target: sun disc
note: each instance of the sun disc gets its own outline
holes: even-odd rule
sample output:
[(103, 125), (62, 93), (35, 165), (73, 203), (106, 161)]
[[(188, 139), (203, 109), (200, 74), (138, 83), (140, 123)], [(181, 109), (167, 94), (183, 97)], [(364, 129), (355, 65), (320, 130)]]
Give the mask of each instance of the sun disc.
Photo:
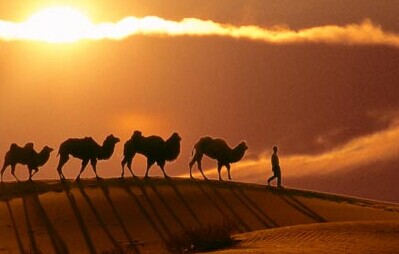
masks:
[(44, 40), (50, 42), (56, 42), (60, 43), (65, 42), (72, 42), (84, 38), (86, 33), (88, 32), (92, 24), (90, 20), (80, 11), (71, 7), (51, 7), (39, 11), (33, 15), (27, 20), (26, 25), (32, 39)]

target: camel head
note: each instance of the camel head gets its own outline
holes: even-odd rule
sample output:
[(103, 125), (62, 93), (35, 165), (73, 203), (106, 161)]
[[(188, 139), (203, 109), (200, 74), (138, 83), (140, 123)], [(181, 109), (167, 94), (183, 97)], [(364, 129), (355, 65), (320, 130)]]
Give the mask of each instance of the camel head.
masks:
[(36, 155), (33, 161), (29, 164), (34, 165), (34, 169), (35, 167), (37, 172), (38, 169), (36, 168), (43, 165), (49, 160), (51, 152), (55, 150), (54, 149), (46, 145), (47, 146), (44, 146), (42, 150)]
[(46, 145), (47, 146), (43, 147), (42, 152), (43, 152), (50, 154), (53, 150), (54, 152), (54, 149)]
[(182, 139), (177, 132), (174, 132), (168, 140), (170, 140), (181, 141)]
[(109, 159), (112, 155), (114, 151), (116, 143), (120, 142), (120, 138), (116, 137), (111, 134), (112, 135), (107, 136), (103, 143), (103, 144), (98, 153), (98, 159), (103, 160)]
[(112, 134), (108, 136), (107, 137), (104, 142), (105, 145), (105, 143), (109, 144), (114, 145), (119, 142), (120, 142), (120, 139), (119, 138), (114, 136)]
[(244, 141), (242, 142), (237, 146), (239, 150), (241, 150), (245, 152), (248, 148), (247, 143)]
[(243, 141), (235, 147), (232, 151), (231, 158), (230, 157), (230, 162), (236, 162), (240, 160), (241, 160), (245, 153), (248, 148), (248, 147), (245, 141)]

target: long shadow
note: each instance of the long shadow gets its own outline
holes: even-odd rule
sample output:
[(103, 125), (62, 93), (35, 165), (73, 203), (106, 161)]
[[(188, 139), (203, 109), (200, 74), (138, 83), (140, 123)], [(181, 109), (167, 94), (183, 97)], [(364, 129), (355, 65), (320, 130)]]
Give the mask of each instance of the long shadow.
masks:
[(95, 254), (96, 252), (94, 245), (92, 241), (88, 230), (85, 224), (82, 216), (80, 212), (73, 194), (70, 192), (70, 188), (67, 181), (62, 181), (62, 183), (64, 190), (69, 202), (82, 233), (85, 240), (86, 245), (88, 249), (91, 254)]
[(40, 201), (37, 194), (32, 194), (30, 197), (34, 204), (37, 211), (41, 218), (41, 219), (45, 225), (48, 235), (49, 236), (55, 251), (57, 253), (65, 254), (69, 252), (65, 243), (55, 229), (49, 218), (46, 213), (45, 210), (40, 202)]
[(26, 253), (23, 246), (18, 229), (15, 221), (15, 217), (14, 216), (10, 205), (8, 199), (6, 202), (7, 207), (10, 217), (14, 231), (18, 246), (19, 250), (21, 254)]
[(224, 206), (228, 208), (228, 209), (235, 218), (237, 222), (241, 225), (244, 230), (238, 230), (241, 232), (247, 232), (252, 230), (231, 206), (226, 200), (220, 193), (215, 186), (212, 185), (215, 183), (209, 183), (208, 186), (214, 193), (224, 205)]
[(161, 201), (164, 206), (169, 213), (177, 223), (183, 230), (184, 232), (188, 232), (188, 230), (185, 226), (181, 221), (174, 211), (162, 195), (154, 185), (151, 181), (148, 181), (148, 184)]
[(30, 247), (30, 252), (36, 253), (41, 253), (41, 252), (38, 247), (36, 241), (32, 227), (31, 221), (29, 215), (27, 202), (27, 198), (25, 197), (23, 197), (23, 207), (25, 218), (26, 223), (27, 227), (27, 232), (29, 237)]
[(160, 228), (157, 225), (147, 210), (143, 205), (140, 200), (134, 193), (130, 188), (129, 184), (125, 182), (125, 181), (123, 178), (121, 185), (122, 187), (128, 195), (129, 195), (145, 217), (164, 244), (168, 243), (167, 242), (167, 240)]
[(184, 205), (191, 215), (196, 222), (198, 226), (201, 226), (202, 223), (201, 223), (199, 218), (198, 217), (195, 213), (193, 209), (190, 207), (188, 203), (183, 196), (177, 187), (174, 183), (172, 179), (166, 179), (166, 181), (172, 188), (182, 203)]
[(173, 238), (172, 237), (172, 234), (161, 215), (160, 215), (159, 211), (154, 205), (153, 201), (149, 196), (143, 182), (139, 181), (138, 180), (136, 185), (140, 188), (140, 189), (150, 207), (151, 207), (152, 211), (157, 219), (160, 223), (161, 226), (166, 233), (169, 239)]
[(134, 253), (139, 254), (140, 252), (137, 246), (136, 247), (137, 242), (135, 241), (134, 241), (121, 217), (109, 194), (109, 190), (106, 184), (101, 181), (98, 181), (99, 186), (101, 189), (113, 212), (117, 220), (125, 235), (125, 236), (129, 243), (129, 249), (133, 249)]
[(250, 205), (260, 214), (261, 214), (271, 227), (278, 227), (279, 225), (266, 213), (260, 207), (243, 191), (241, 187), (238, 187), (237, 190)]
[(327, 222), (327, 220), (312, 210), (304, 204), (295, 198), (290, 194), (288, 190), (282, 190), (277, 194), (275, 191), (271, 192), (278, 196), (282, 199), (288, 204), (292, 207), (306, 216), (317, 222)]
[(272, 226), (269, 222), (265, 221), (261, 216), (259, 216), (257, 212), (251, 205), (247, 204), (246, 199), (245, 200), (241, 197), (240, 193), (235, 192), (234, 187), (230, 187), (229, 189), (233, 195), (257, 220), (267, 228), (271, 228)]
[(95, 206), (86, 192), (85, 193), (84, 186), (80, 183), (78, 183), (78, 187), (81, 193), (93, 214), (99, 224), (109, 239), (116, 249), (117, 250), (121, 250), (121, 248), (118, 243), (117, 241), (109, 230), (107, 226), (104, 222), (102, 218), (98, 212)]
[(292, 195), (290, 194), (287, 195), (287, 196), (296, 206), (300, 207), (300, 209), (310, 217), (314, 219), (319, 222), (327, 222), (327, 220), (323, 217), (317, 213), (313, 210), (311, 209), (303, 203), (301, 202)]
[[(228, 219), (229, 217), (229, 215), (228, 214), (224, 212), (224, 210), (220, 208), (220, 207), (203, 188), (201, 183), (200, 183), (195, 180), (193, 181), (200, 190), (206, 197), (213, 206), (220, 214), (222, 217)], [(239, 229), (237, 228), (236, 228), (237, 230)]]

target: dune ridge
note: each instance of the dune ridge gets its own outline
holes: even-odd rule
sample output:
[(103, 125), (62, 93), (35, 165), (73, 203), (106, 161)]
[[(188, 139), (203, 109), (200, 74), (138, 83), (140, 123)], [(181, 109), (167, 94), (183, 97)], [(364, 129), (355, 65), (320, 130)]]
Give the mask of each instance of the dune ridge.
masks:
[[(130, 253), (166, 253), (165, 244), (174, 234), (206, 225), (228, 222), (234, 226), (234, 232), (241, 241), (238, 247), (249, 251), (251, 245), (260, 252), (266, 246), (278, 246), (279, 234), (287, 235), (282, 241), (295, 250), (295, 242), (306, 243), (305, 239), (311, 245), (315, 236), (306, 234), (296, 234), (309, 227), (316, 232), (336, 232), (326, 236), (337, 242), (345, 235), (339, 235), (347, 229), (361, 231), (363, 224), (366, 237), (360, 238), (365, 241), (371, 237), (378, 237), (384, 224), (391, 228), (390, 236), (398, 233), (399, 204), (382, 202), (289, 188), (279, 189), (262, 185), (233, 182), (205, 181), (180, 178), (151, 178), (147, 180), (136, 178), (127, 179), (83, 180), (78, 183), (74, 182), (44, 181), (17, 183), (5, 183), (0, 186), (0, 253), (23, 253), (27, 252), (46, 253), (107, 253), (119, 247), (127, 248)], [(390, 238), (380, 240), (387, 247)], [(310, 254), (320, 249), (308, 247)], [(260, 241), (259, 233), (265, 240)]]

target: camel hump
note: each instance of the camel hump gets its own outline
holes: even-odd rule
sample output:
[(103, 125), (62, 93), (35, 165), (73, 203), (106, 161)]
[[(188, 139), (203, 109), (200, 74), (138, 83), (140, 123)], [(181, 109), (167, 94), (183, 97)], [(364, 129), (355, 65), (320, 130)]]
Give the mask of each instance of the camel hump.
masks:
[(180, 144), (181, 138), (177, 132), (174, 132), (171, 136), (165, 143), (165, 159), (168, 161), (172, 161), (176, 159), (180, 153)]
[(27, 150), (34, 150), (34, 143), (32, 142), (28, 142), (30, 143), (26, 143), (23, 148)]
[(201, 138), (200, 139), (196, 144), (195, 146), (202, 146), (203, 144), (207, 144), (213, 142), (214, 140), (215, 139), (209, 136), (206, 136)]
[(91, 137), (87, 136), (88, 137), (84, 137), (82, 140), (86, 142), (92, 142), (95, 140)]
[(131, 137), (132, 140), (143, 137), (142, 132), (138, 130), (135, 130)]
[(224, 146), (222, 147), (228, 146), (226, 141), (220, 138), (213, 138), (209, 136), (205, 136), (207, 137), (202, 137), (197, 144), (197, 146), (206, 147), (210, 146), (213, 147), (220, 146)]
[(155, 145), (156, 144), (160, 146), (162, 146), (164, 143), (165, 142), (162, 137), (155, 135), (150, 135), (152, 136), (144, 137), (143, 137), (142, 141), (146, 143), (150, 143)]
[(10, 149), (8, 150), (14, 150), (18, 148), (21, 148), (15, 143), (13, 143), (10, 145)]

